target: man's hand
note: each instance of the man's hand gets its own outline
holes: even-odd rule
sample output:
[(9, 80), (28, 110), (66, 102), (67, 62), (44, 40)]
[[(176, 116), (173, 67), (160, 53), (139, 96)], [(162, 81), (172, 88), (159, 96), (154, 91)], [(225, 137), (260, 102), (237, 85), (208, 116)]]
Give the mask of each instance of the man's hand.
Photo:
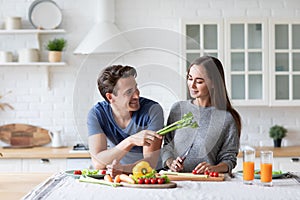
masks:
[(153, 143), (159, 139), (160, 141), (162, 138), (162, 136), (153, 131), (149, 130), (143, 130), (129, 137), (131, 143), (135, 145), (136, 146), (149, 146)]
[(106, 166), (107, 169), (111, 176), (114, 177), (119, 174), (122, 174), (123, 172), (123, 167), (117, 160), (113, 160), (113, 162), (109, 165)]

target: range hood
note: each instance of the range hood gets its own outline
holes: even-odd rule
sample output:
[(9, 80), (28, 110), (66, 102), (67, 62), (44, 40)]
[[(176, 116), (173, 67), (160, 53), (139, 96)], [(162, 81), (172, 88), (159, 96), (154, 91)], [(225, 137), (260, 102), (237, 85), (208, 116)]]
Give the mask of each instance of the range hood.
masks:
[(74, 54), (82, 54), (113, 53), (117, 53), (124, 52), (131, 49), (129, 42), (124, 37), (117, 27), (114, 22), (115, 14), (115, 0), (96, 0), (97, 4), (97, 8), (96, 12), (97, 16), (97, 22), (88, 33), (86, 37), (82, 40), (78, 47), (75, 49)]

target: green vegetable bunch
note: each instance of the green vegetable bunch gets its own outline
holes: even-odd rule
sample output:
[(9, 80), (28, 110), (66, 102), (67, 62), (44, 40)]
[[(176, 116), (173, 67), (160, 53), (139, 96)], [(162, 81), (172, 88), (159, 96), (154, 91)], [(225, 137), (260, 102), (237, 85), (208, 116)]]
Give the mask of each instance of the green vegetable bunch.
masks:
[(190, 111), (189, 113), (183, 115), (182, 119), (171, 124), (156, 132), (159, 133), (157, 134), (164, 135), (172, 131), (186, 127), (197, 128), (198, 126), (198, 124), (194, 121), (193, 120), (193, 115)]
[(52, 40), (49, 40), (47, 45), (46, 48), (47, 50), (52, 51), (62, 51), (65, 47), (67, 43), (67, 41), (63, 38), (56, 38)]
[(271, 127), (269, 131), (269, 136), (275, 140), (277, 139), (281, 139), (285, 137), (286, 135), (287, 129), (286, 129), (282, 126), (276, 125), (272, 127)]

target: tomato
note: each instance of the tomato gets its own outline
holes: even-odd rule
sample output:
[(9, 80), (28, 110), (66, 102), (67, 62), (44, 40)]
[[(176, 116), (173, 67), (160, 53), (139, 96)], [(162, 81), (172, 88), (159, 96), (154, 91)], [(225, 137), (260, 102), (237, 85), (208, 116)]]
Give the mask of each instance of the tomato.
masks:
[(158, 178), (157, 181), (158, 184), (164, 184), (165, 183), (165, 179), (163, 178)]
[(102, 170), (101, 173), (102, 174), (106, 175), (104, 174), (106, 174), (106, 170)]
[(218, 172), (214, 172), (213, 171), (214, 177), (218, 177), (219, 176)]
[(145, 184), (150, 184), (151, 182), (152, 181), (148, 178), (147, 177), (144, 181)]
[(157, 183), (157, 179), (155, 178), (151, 178), (150, 180), (151, 184), (156, 184)]
[(81, 175), (82, 174), (81, 170), (75, 170), (74, 173), (76, 175)]
[(139, 178), (138, 180), (138, 184), (144, 184), (145, 182), (146, 181), (142, 178)]
[(192, 170), (193, 175), (194, 174), (198, 174), (197, 171), (198, 170)]
[(209, 175), (209, 171), (205, 171), (204, 174), (205, 175)]
[(214, 172), (213, 171), (209, 173), (210, 178), (211, 177), (214, 177)]

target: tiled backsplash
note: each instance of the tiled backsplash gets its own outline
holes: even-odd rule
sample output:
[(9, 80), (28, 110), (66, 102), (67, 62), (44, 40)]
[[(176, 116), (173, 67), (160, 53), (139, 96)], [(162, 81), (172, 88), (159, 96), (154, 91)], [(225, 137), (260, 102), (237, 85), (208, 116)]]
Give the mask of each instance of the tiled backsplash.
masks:
[[(100, 98), (96, 88), (96, 79), (99, 72), (104, 66), (110, 63), (118, 63), (136, 66), (138, 70), (138, 83), (143, 96), (151, 97), (162, 104), (166, 117), (173, 102), (181, 99), (183, 72), (179, 67), (179, 41), (162, 36), (156, 40), (147, 44), (152, 32), (143, 31), (135, 37), (146, 47), (160, 41), (168, 42), (173, 45), (171, 50), (162, 48), (143, 48), (118, 57), (114, 55), (99, 55), (89, 56), (72, 54), (74, 50), (90, 29), (96, 20), (95, 8), (96, 0), (54, 0), (62, 10), (63, 16), (63, 22), (60, 28), (65, 29), (67, 33), (63, 35), (69, 42), (62, 58), (68, 63), (66, 67), (49, 67), (51, 89), (47, 90), (45, 86), (45, 69), (38, 67), (4, 67), (0, 66), (0, 95), (10, 90), (13, 92), (2, 100), (14, 106), (15, 110), (0, 111), (0, 125), (10, 123), (28, 123), (52, 130), (62, 130), (65, 143), (71, 145), (86, 139), (86, 132), (85, 121), (87, 109)], [(156, 27), (164, 33), (169, 31), (180, 32), (180, 18), (186, 18), (190, 19), (197, 18), (215, 18), (220, 19), (226, 18), (248, 17), (253, 18), (270, 17), (294, 19), (300, 17), (300, 5), (298, 0), (245, 0), (241, 1), (233, 0), (224, 1), (220, 0), (156, 0), (152, 1), (146, 0), (115, 0), (115, 22), (121, 31), (130, 31), (147, 27)], [(243, 125), (241, 140), (242, 144), (259, 145), (259, 144), (272, 145), (272, 141), (268, 136), (268, 129), (274, 124), (284, 125), (288, 130), (288, 135), (285, 139), (283, 145), (300, 145), (300, 107), (291, 108), (283, 107), (237, 107), (242, 117)], [(0, 0), (0, 25), (6, 16), (21, 16), (26, 28), (30, 27), (28, 20), (28, 9), (33, 0), (16, 0), (10, 1)], [(28, 47), (36, 46), (35, 39), (28, 35), (0, 35), (0, 50), (14, 50), (21, 46)], [(44, 40), (52, 36), (42, 36)], [(45, 50), (42, 57), (45, 57)]]

